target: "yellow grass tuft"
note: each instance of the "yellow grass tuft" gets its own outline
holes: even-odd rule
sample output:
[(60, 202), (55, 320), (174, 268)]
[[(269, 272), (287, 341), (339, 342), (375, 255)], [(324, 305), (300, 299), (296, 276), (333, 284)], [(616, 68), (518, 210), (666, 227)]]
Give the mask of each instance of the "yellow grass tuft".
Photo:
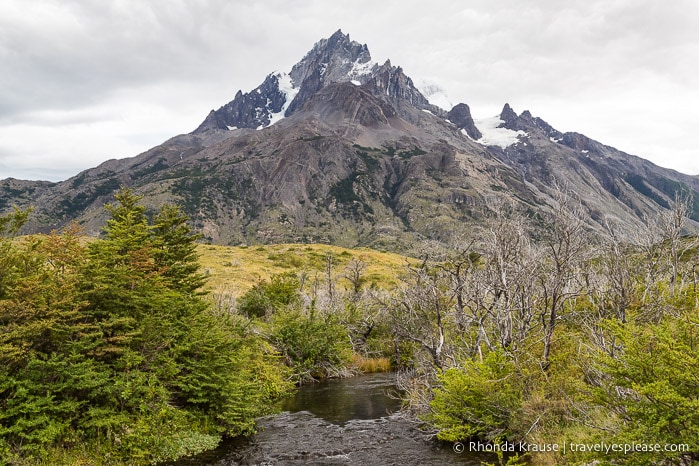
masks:
[(364, 373), (389, 372), (391, 369), (390, 359), (386, 357), (372, 358), (367, 358), (355, 353), (352, 357), (352, 364), (359, 372)]

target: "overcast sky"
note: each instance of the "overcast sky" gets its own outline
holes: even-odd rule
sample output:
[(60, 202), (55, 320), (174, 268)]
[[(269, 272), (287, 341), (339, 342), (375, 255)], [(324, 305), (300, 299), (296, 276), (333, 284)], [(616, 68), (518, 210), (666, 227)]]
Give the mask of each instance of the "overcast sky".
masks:
[(545, 0), (383, 1), (267, 0), (263, 1), (185, 0), (1, 0), (0, 5), (0, 178), (63, 180), (108, 159), (134, 156), (174, 136), (194, 130), (210, 111), (230, 101), (239, 89), (246, 92), (258, 86), (271, 71), (288, 71), (319, 40), (340, 29), (356, 41), (367, 44), (374, 60), (402, 66), (412, 79), (428, 79), (442, 86), (454, 103), (467, 102), (476, 118), (497, 115), (507, 101), (518, 114), (527, 109), (561, 131), (576, 131), (624, 151), (688, 174), (699, 174), (699, 2), (695, 0)]

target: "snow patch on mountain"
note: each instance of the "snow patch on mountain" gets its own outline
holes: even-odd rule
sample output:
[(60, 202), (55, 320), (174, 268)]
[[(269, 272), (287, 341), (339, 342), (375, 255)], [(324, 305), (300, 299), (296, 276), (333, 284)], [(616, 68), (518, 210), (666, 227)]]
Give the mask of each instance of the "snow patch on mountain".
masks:
[(454, 105), (447, 95), (445, 90), (438, 84), (429, 80), (423, 79), (416, 82), (416, 87), (420, 92), (427, 99), (429, 103), (447, 111), (451, 110)]
[[(474, 123), (483, 136), (475, 142), (487, 146), (497, 146), (504, 149), (519, 142), (519, 137), (528, 137), (527, 133), (521, 130), (515, 131), (500, 126), (505, 123), (498, 115), (490, 118), (478, 119), (474, 119)], [(462, 133), (466, 134), (463, 129)]]
[(368, 75), (371, 75), (374, 67), (378, 65), (372, 60), (368, 60), (368, 61), (361, 63), (357, 61), (352, 64), (352, 67), (349, 71), (347, 75), (350, 79), (351, 82), (356, 81), (361, 82), (361, 78)]
[(284, 104), (279, 112), (270, 114), (270, 122), (268, 126), (271, 126), (285, 117), (285, 112), (300, 90), (294, 87), (290, 75), (284, 72), (280, 72), (276, 74), (279, 90), (284, 95), (286, 100)]

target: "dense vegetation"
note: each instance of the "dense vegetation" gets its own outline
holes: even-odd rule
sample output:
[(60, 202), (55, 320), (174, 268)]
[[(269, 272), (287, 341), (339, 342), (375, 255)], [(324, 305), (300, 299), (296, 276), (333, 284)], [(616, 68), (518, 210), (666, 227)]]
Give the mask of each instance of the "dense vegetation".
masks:
[[(557, 209), (532, 221), (511, 205), (493, 206), (490, 223), (468, 232), (450, 248), (426, 243), (421, 260), (406, 260), (393, 285), (380, 287), (359, 254), (328, 248), (297, 247), (240, 249), (275, 263), (282, 272), (269, 274), (239, 294), (220, 286), (206, 296), (202, 291), (203, 279), (193, 234), (178, 208), (166, 205), (150, 220), (132, 192), (123, 190), (111, 207), (104, 238), (84, 244), (76, 227), (50, 236), (13, 237), (29, 213), (16, 211), (2, 218), (0, 252), (0, 453), (6, 462), (22, 464), (35, 462), (152, 463), (212, 448), (221, 437), (253, 433), (255, 417), (272, 410), (272, 401), (290, 391), (293, 384), (365, 371), (397, 369), (407, 411), (413, 413), (440, 441), (518, 446), (520, 457), (510, 455), (511, 464), (523, 459), (539, 464), (688, 464), (699, 459), (699, 295), (696, 288), (697, 241), (682, 235), (688, 200), (679, 197), (667, 215), (651, 220), (630, 245), (618, 239), (611, 222), (604, 239), (585, 230), (581, 205), (561, 193)], [(611, 445), (635, 447), (634, 452), (612, 451)], [(597, 444), (610, 451), (586, 451)]]
[(408, 387), (408, 405), (435, 429), (437, 437), (445, 441), (512, 448), (536, 464), (690, 464), (699, 460), (699, 296), (696, 288), (697, 240), (682, 235), (688, 199), (677, 198), (675, 207), (661, 218), (649, 219), (647, 230), (639, 231), (633, 248), (619, 241), (611, 224), (606, 239), (596, 239), (585, 231), (579, 213), (583, 207), (562, 195), (558, 209), (546, 218), (546, 230), (528, 231), (522, 217), (511, 209), (497, 209), (490, 225), (478, 233), (478, 241), (468, 241), (460, 254), (447, 254), (442, 261), (425, 261), (402, 297), (404, 337), (417, 341), (425, 362), (416, 364)]
[(198, 291), (203, 282), (195, 252), (195, 236), (177, 207), (165, 206), (149, 221), (138, 197), (126, 189), (117, 196), (117, 203), (108, 207), (111, 218), (105, 228), (104, 239), (84, 245), (75, 226), (59, 234), (18, 239), (14, 237), (29, 213), (17, 211), (0, 218), (0, 359), (0, 457), (3, 463), (91, 464), (150, 463), (172, 459), (214, 447), (223, 436), (253, 433), (255, 418), (270, 411), (270, 402), (292, 389), (286, 370), (267, 341), (253, 333), (234, 315), (217, 312)]

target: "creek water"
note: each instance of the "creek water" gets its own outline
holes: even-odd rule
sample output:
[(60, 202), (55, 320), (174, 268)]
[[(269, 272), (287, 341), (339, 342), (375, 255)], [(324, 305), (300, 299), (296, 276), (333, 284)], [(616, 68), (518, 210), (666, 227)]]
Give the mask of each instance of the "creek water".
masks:
[(450, 444), (442, 444), (430, 438), (401, 412), (393, 372), (366, 375), (302, 386), (296, 394), (283, 402), (282, 413), (259, 419), (259, 433), (251, 438), (229, 440), (215, 450), (178, 463), (178, 465), (206, 465), (215, 466), (252, 465), (397, 465), (405, 466), (420, 465), (480, 465), (483, 461), (496, 462), (495, 457), (465, 453), (456, 453)]

